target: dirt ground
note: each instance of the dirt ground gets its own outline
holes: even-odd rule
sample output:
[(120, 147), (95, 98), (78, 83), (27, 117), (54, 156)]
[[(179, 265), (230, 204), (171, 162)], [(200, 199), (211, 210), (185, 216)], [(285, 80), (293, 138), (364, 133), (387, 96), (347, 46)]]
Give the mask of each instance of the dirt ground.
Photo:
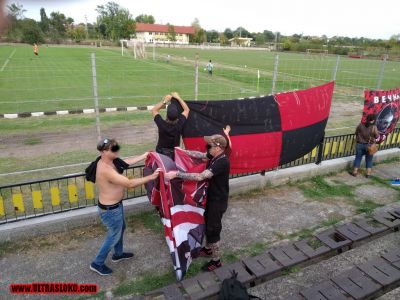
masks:
[[(122, 264), (114, 264), (110, 261), (105, 262), (114, 270), (113, 276), (101, 277), (89, 270), (89, 264), (97, 252), (104, 238), (104, 231), (101, 226), (79, 228), (69, 232), (40, 237), (31, 241), (21, 241), (8, 248), (0, 243), (0, 268), (3, 272), (0, 278), (0, 299), (8, 297), (8, 284), (13, 283), (46, 282), (64, 282), (97, 283), (103, 291), (113, 290), (120, 285), (142, 277), (143, 273), (162, 274), (172, 271), (172, 265), (161, 227), (154, 229), (141, 222), (139, 216), (132, 216), (133, 222), (129, 222), (124, 239), (125, 249), (135, 252), (135, 258)], [(244, 195), (231, 197), (228, 209), (223, 219), (222, 243), (221, 248), (223, 258), (236, 252), (235, 260), (243, 257), (243, 250), (254, 249), (255, 242), (265, 250), (275, 244), (299, 238), (298, 232), (305, 229), (317, 230), (332, 226), (335, 222), (350, 220), (358, 214), (354, 200), (361, 201), (369, 199), (383, 205), (398, 205), (400, 191), (393, 189), (389, 184), (375, 183), (372, 178), (367, 179), (362, 176), (355, 178), (344, 172), (326, 177), (325, 181), (333, 186), (342, 184), (357, 189), (356, 196), (346, 195), (340, 197), (332, 196), (317, 198), (306, 196), (300, 185), (286, 185)], [(373, 172), (383, 180), (391, 179), (394, 171), (398, 173), (400, 162), (377, 165)], [(394, 193), (398, 196), (396, 198), (383, 196)], [(42, 299), (39, 297), (33, 296), (28, 299)], [(27, 299), (21, 296), (12, 299)], [(259, 289), (261, 296), (263, 290)]]
[[(93, 151), (97, 142), (97, 134), (95, 128), (85, 127), (82, 129), (76, 129), (49, 131), (38, 131), (33, 133), (7, 134), (0, 137), (0, 157), (33, 158), (43, 156), (54, 153), (61, 153), (79, 150)], [(117, 123), (114, 125), (109, 125), (107, 129), (102, 130), (102, 135), (117, 138), (121, 143), (131, 145), (136, 145), (153, 143), (155, 146), (157, 138), (157, 133), (155, 125), (149, 117), (149, 121), (141, 125), (133, 126), (129, 123)], [(332, 104), (331, 112), (327, 128), (327, 135), (332, 135), (340, 133), (352, 133), (361, 116), (361, 112), (359, 103), (352, 101), (334, 101)], [(37, 144), (30, 144), (29, 140), (38, 140)], [(331, 130), (336, 128), (342, 128), (339, 130)]]

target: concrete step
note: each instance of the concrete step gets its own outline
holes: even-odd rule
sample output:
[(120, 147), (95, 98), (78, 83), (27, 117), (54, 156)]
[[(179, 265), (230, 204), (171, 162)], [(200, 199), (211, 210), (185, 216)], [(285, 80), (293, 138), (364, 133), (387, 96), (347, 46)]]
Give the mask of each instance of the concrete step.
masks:
[[(370, 217), (360, 217), (351, 222), (317, 233), (313, 237), (292, 243), (282, 245), (269, 249), (260, 255), (243, 259), (233, 264), (225, 265), (221, 268), (209, 273), (202, 273), (194, 277), (150, 293), (144, 299), (204, 299), (215, 298), (223, 280), (230, 277), (233, 270), (238, 271), (238, 280), (250, 289), (250, 293), (258, 292), (257, 286), (262, 286), (283, 275), (290, 273), (293, 267), (302, 268), (318, 264), (329, 259), (340, 256), (344, 253), (370, 243), (376, 239), (384, 237), (398, 231), (400, 224), (400, 209), (396, 208), (385, 211), (376, 212)], [(360, 278), (367, 288), (371, 289), (370, 293), (375, 293), (378, 285), (368, 284), (369, 280), (361, 276), (363, 270), (372, 270), (379, 261), (374, 260), (375, 264), (358, 267), (349, 274), (344, 274), (345, 278)], [(335, 296), (334, 282), (329, 281), (321, 286), (326, 290), (331, 291)], [(382, 269), (381, 273), (389, 270), (396, 274), (395, 266), (381, 264), (387, 269)], [(277, 298), (271, 298), (269, 294), (261, 294), (261, 298), (270, 299), (282, 299), (280, 294)], [(339, 277), (338, 282), (349, 284), (348, 280)], [(371, 276), (379, 276), (371, 271)], [(296, 291), (298, 297), (304, 297)], [(356, 295), (363, 295), (361, 291)], [(313, 299), (325, 299), (323, 298), (309, 298)], [(365, 290), (365, 295), (370, 295)], [(384, 290), (382, 286), (379, 291)]]

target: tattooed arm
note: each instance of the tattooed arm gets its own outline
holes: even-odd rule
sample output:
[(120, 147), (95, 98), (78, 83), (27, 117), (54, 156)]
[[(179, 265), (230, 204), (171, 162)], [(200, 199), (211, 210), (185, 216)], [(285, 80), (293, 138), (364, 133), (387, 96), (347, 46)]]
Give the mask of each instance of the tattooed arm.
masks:
[(176, 177), (186, 180), (197, 181), (202, 181), (206, 179), (210, 179), (213, 175), (213, 173), (209, 170), (205, 170), (201, 173), (187, 173), (178, 171), (176, 175)]
[(198, 181), (202, 181), (206, 179), (210, 179), (213, 175), (213, 173), (209, 170), (205, 170), (201, 173), (188, 173), (177, 171), (172, 171), (165, 173), (165, 178), (169, 180), (171, 180), (177, 177), (185, 180)]
[(203, 159), (207, 158), (207, 153), (203, 153), (203, 152), (187, 150), (182, 150), (191, 157), (194, 158)]

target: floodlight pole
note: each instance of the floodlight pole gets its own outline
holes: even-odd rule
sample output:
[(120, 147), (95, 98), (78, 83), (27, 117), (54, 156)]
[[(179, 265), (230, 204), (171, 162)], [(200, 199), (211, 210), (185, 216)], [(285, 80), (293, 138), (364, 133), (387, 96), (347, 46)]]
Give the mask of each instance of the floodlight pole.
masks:
[(98, 139), (100, 142), (101, 138), (100, 124), (99, 111), (98, 99), (97, 84), (96, 66), (96, 62), (95, 53), (93, 53), (91, 54), (92, 74), (93, 95), (95, 107), (96, 121), (96, 126)]

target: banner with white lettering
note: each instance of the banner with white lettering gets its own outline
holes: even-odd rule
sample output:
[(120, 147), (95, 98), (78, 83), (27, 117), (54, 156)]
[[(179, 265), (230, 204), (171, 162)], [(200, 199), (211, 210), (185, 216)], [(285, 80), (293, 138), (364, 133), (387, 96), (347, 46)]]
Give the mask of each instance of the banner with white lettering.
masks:
[(367, 115), (374, 114), (376, 117), (376, 123), (380, 136), (379, 140), (376, 142), (380, 143), (383, 142), (386, 138), (394, 129), (399, 119), (400, 113), (400, 88), (395, 89), (383, 91), (384, 90), (365, 90), (365, 100), (361, 123), (365, 123)]

